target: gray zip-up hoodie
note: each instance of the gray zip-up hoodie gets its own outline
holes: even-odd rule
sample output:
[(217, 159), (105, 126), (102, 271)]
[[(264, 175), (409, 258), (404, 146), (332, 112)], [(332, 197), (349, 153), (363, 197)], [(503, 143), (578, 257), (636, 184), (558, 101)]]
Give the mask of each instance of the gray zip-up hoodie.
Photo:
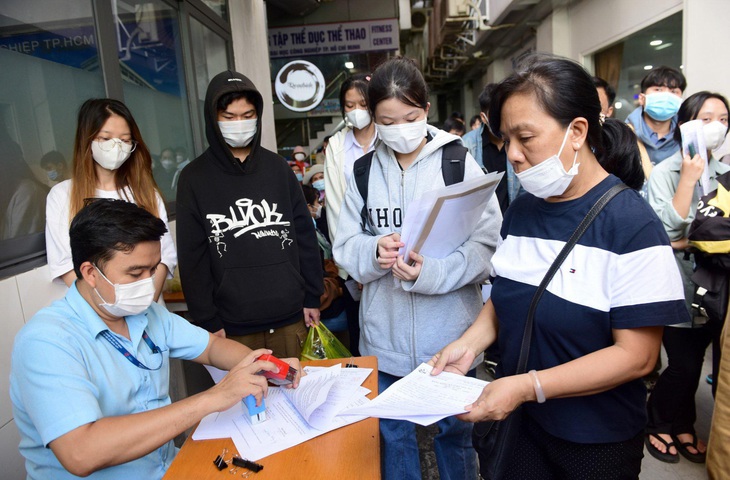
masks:
[[(491, 259), (497, 244), (502, 218), (496, 198), (491, 197), (477, 227), (468, 240), (444, 259), (424, 258), (421, 273), (415, 282), (402, 282), (393, 277), (391, 270), (382, 270), (376, 259), (377, 243), (380, 237), (399, 232), (409, 204), (426, 192), (444, 186), (441, 164), (441, 146), (459, 138), (428, 125), (429, 140), (416, 159), (405, 171), (400, 168), (391, 149), (381, 142), (376, 146), (369, 177), (368, 206), (374, 225), (374, 236), (363, 232), (360, 223), (363, 200), (358, 191), (353, 174), (347, 187), (333, 252), (335, 261), (363, 285), (360, 309), (361, 338), (359, 347), (362, 355), (374, 355), (378, 357), (379, 370), (395, 376), (405, 376), (449, 343), (459, 338), (477, 317), (483, 303), (479, 284), (487, 278), (491, 268)], [(484, 175), (471, 155), (467, 155), (464, 179)], [(472, 367), (482, 360), (479, 356)]]

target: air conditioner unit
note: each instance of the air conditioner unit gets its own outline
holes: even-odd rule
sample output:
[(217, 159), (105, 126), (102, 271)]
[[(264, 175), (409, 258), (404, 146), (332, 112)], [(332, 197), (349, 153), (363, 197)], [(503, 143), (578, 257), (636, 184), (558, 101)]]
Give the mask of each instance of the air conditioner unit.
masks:
[(488, 26), (489, 16), (489, 4), (490, 0), (445, 0), (442, 4), (442, 12), (444, 17), (457, 18), (468, 17), (474, 20), (478, 20), (480, 30), (484, 29)]

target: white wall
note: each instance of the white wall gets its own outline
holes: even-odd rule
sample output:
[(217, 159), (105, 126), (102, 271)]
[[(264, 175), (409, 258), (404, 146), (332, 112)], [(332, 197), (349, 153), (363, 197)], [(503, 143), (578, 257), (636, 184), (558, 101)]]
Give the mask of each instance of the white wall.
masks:
[(726, 0), (684, 0), (683, 33), (683, 49), (684, 71), (688, 84), (685, 96), (703, 90), (707, 90), (721, 93), (726, 96), (730, 96), (730, 85), (728, 81), (730, 77), (730, 64), (727, 60), (727, 49), (730, 43), (730, 2)]
[[(568, 7), (566, 20), (567, 25), (563, 25), (558, 28), (567, 28), (571, 31), (570, 51), (568, 56), (578, 61), (582, 61), (584, 56), (617, 42), (623, 38), (664, 18), (681, 10), (684, 0), (613, 0), (609, 1), (601, 0), (585, 0)], [(696, 3), (706, 4), (705, 0)], [(721, 4), (723, 0), (716, 0)], [(710, 14), (709, 9), (705, 11)]]
[(264, 99), (264, 104), (262, 132), (262, 145), (266, 148), (275, 152), (277, 148), (274, 117), (268, 43), (266, 9), (264, 0), (229, 0), (229, 7), (235, 70), (247, 76), (254, 83)]

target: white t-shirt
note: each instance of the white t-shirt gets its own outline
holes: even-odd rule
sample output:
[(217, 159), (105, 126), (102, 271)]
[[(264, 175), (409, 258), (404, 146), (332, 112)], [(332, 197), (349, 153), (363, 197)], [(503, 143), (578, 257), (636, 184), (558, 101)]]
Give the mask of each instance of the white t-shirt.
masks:
[[(63, 283), (62, 276), (73, 269), (69, 232), (70, 223), (69, 214), (70, 202), (71, 180), (65, 180), (52, 188), (47, 197), (46, 204), (46, 245), (47, 261), (50, 269), (52, 281)], [(168, 230), (161, 239), (161, 262), (168, 268), (168, 278), (171, 278), (177, 263), (177, 255), (175, 247), (169, 228), (167, 214), (163, 199), (157, 194), (157, 205), (159, 216), (164, 222)], [(118, 190), (109, 191), (97, 189), (95, 193), (95, 198), (127, 199), (120, 197)], [(131, 191), (128, 187), (124, 189), (129, 198), (133, 198)]]

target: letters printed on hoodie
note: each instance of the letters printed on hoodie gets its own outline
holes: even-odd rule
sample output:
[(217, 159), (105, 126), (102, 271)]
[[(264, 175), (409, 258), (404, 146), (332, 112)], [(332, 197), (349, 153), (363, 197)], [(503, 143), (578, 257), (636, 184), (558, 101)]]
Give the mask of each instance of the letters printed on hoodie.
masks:
[(292, 244), (293, 240), (289, 238), (289, 230), (284, 228), (266, 228), (279, 226), (284, 227), (290, 226), (290, 221), (282, 221), (282, 215), (278, 212), (276, 203), (269, 204), (265, 199), (259, 204), (255, 204), (252, 199), (242, 198), (236, 201), (234, 206), (229, 206), (229, 215), (213, 213), (205, 215), (211, 224), (211, 234), (208, 241), (215, 242), (218, 254), (222, 258), (227, 248), (223, 240), (226, 232), (234, 231), (233, 237), (237, 238), (244, 234), (249, 233), (257, 239), (264, 237), (280, 237), (282, 249)]

